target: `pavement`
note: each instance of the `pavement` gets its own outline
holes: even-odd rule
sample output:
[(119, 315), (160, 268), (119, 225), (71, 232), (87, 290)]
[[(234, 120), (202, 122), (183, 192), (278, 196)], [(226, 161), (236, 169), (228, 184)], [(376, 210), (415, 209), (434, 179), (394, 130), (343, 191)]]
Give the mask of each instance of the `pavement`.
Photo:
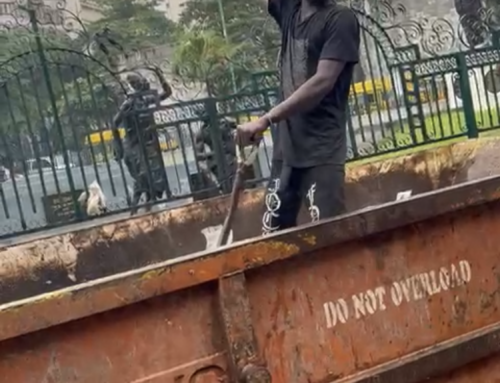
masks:
[[(41, 228), (46, 226), (45, 212), (42, 203), (43, 196), (66, 192), (70, 190), (66, 169), (60, 169), (55, 172), (45, 171), (42, 178), (37, 172), (17, 180), (10, 180), (1, 184), (0, 197), (0, 237), (6, 235), (32, 229)], [(131, 195), (133, 182), (124, 164), (112, 161), (108, 164), (89, 165), (82, 167), (78, 166), (70, 169), (72, 178), (76, 189), (83, 189), (95, 180), (99, 183), (107, 199), (108, 210), (114, 211), (121, 210), (127, 208), (127, 192)], [(184, 150), (178, 149), (174, 151), (165, 152), (163, 157), (167, 176), (172, 193), (177, 197), (176, 201), (166, 204), (161, 208), (168, 209), (179, 205), (179, 199), (187, 203), (181, 196), (189, 197), (191, 191), (188, 174), (198, 173), (197, 165), (192, 147)], [(352, 139), (359, 143), (372, 144), (383, 138), (382, 127), (384, 122), (382, 118), (377, 125), (373, 122), (369, 133), (358, 127), (352, 136), (347, 136), (349, 146)], [(270, 135), (266, 135), (260, 149), (258, 159), (263, 177), (269, 176), (273, 148)], [(26, 228), (21, 225), (24, 220)]]
[[(15, 180), (10, 180), (1, 184), (0, 201), (0, 236), (24, 231), (21, 222), (25, 221), (27, 230), (46, 227), (45, 213), (42, 202), (43, 196), (66, 192), (70, 190), (66, 169), (59, 169), (54, 173), (50, 171), (45, 171), (42, 178), (38, 173), (33, 173)], [(106, 197), (108, 210), (115, 211), (127, 208), (127, 192), (131, 195), (133, 182), (124, 164), (112, 161), (108, 164), (101, 164), (70, 168), (71, 174), (76, 189), (83, 189), (95, 180), (99, 183)], [(191, 192), (188, 175), (198, 172), (197, 166), (192, 148), (183, 151), (179, 150), (164, 153), (165, 170), (172, 193), (178, 198), (174, 201), (159, 205), (158, 209), (169, 209), (182, 204), (189, 203), (190, 199), (181, 196), (189, 196)], [(272, 148), (270, 138), (266, 138), (265, 148), (263, 145), (258, 156), (264, 176), (269, 175), (269, 167), (268, 162)], [(54, 229), (58, 232), (64, 229)], [(103, 222), (109, 218), (102, 218)], [(94, 219), (92, 225), (97, 224)], [(5, 243), (2, 239), (0, 244)]]

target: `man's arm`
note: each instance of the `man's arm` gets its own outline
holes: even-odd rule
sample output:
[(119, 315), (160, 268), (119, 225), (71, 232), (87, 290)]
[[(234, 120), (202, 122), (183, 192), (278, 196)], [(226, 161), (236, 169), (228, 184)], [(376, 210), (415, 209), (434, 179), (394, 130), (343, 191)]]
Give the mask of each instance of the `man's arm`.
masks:
[(320, 60), (316, 74), (307, 81), (301, 86), (288, 98), (270, 110), (265, 116), (270, 122), (276, 123), (290, 117), (294, 114), (306, 112), (318, 105), (323, 98), (332, 90), (340, 74), (344, 68), (345, 62), (333, 60)]
[(263, 117), (269, 122), (275, 123), (288, 118), (294, 114), (306, 112), (316, 107), (327, 94), (332, 90), (344, 68), (347, 63), (351, 64), (359, 62), (359, 50), (360, 38), (359, 25), (354, 13), (350, 10), (344, 10), (329, 17), (325, 30), (325, 38), (316, 73), (300, 87), (288, 98), (275, 107)]
[(283, 20), (290, 15), (293, 11), (295, 7), (299, 6), (301, 0), (266, 0), (268, 12), (277, 23), (280, 28), (282, 28)]
[(159, 95), (160, 101), (162, 101), (168, 98), (172, 95), (172, 89), (171, 87), (165, 79), (162, 70), (158, 67), (154, 67), (154, 71), (160, 83), (162, 90), (162, 91)]
[(119, 127), (123, 121), (123, 115), (127, 105), (129, 104), (127, 99), (121, 106), (119, 110), (115, 115), (113, 119), (111, 129), (113, 137), (114, 147), (114, 154), (117, 161), (123, 159), (124, 154), (124, 150), (122, 140), (119, 131)]
[(278, 24), (281, 28), (281, 17), (282, 11), (281, 13), (282, 5), (281, 7), (282, 3), (283, 2), (288, 0), (265, 0), (265, 1), (267, 5), (268, 12), (270, 15)]
[(168, 98), (172, 95), (172, 89), (171, 87), (165, 79), (164, 79), (162, 75), (159, 79), (160, 79), (160, 84), (162, 88), (163, 91), (160, 94), (160, 100), (162, 101)]
[(125, 111), (130, 105), (130, 99), (129, 101), (128, 99), (124, 101), (120, 107), (119, 111), (117, 112), (113, 118), (113, 120), (112, 129), (116, 130), (123, 121), (123, 116)]

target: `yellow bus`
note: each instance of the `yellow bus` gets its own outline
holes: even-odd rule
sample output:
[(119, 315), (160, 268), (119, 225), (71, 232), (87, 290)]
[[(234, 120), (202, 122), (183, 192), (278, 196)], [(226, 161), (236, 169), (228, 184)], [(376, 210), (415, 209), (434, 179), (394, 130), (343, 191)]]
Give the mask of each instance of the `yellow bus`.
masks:
[[(109, 144), (113, 141), (113, 133), (111, 129), (107, 129), (99, 132), (95, 132), (88, 135), (87, 134), (86, 143), (85, 144), (95, 146), (102, 144), (100, 143)], [(160, 134), (160, 147), (162, 151), (165, 151), (177, 149), (179, 145), (178, 145), (177, 141), (171, 138), (167, 140), (162, 138)], [(118, 131), (120, 138), (125, 138), (125, 128), (119, 128)]]
[[(439, 78), (421, 80), (419, 85), (420, 97), (420, 102), (425, 103), (444, 100), (446, 97), (446, 85), (443, 77)], [(405, 71), (404, 77), (405, 81), (406, 89), (410, 93), (414, 91), (414, 85), (411, 79), (411, 73)]]
[(392, 86), (390, 78), (384, 78), (380, 79), (369, 80), (362, 82), (358, 82), (351, 85), (349, 97), (350, 99), (351, 110), (356, 114), (364, 114), (373, 112), (377, 110), (386, 110), (389, 108), (388, 101), (389, 96)]
[[(352, 84), (350, 90), (350, 104), (354, 114), (360, 114), (371, 113), (378, 110), (386, 110), (390, 108), (391, 92), (393, 97), (396, 96), (394, 88), (390, 77), (384, 77), (384, 78), (369, 80)], [(426, 103), (445, 99), (446, 94), (444, 81), (439, 81), (421, 80), (420, 85), (420, 93), (419, 98), (421, 103)], [(404, 79), (404, 85), (407, 91), (411, 93), (414, 89), (414, 85), (411, 79), (411, 74), (405, 72)]]

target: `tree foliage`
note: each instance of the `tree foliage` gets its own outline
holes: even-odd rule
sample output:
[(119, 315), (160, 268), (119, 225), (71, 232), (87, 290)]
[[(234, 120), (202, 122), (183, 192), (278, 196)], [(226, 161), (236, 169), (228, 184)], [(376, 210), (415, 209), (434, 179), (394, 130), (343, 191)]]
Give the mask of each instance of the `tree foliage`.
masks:
[[(266, 1), (259, 0), (242, 2), (241, 0), (220, 0), (222, 4), (228, 40), (236, 44), (246, 43), (245, 48), (246, 61), (252, 65), (253, 69), (260, 70), (270, 68), (274, 68), (279, 45), (279, 35), (276, 23), (268, 16)], [(189, 0), (185, 5), (180, 18), (180, 24), (186, 27), (198, 26), (204, 29), (222, 33), (223, 29), (222, 19), (219, 6), (219, 0)]]
[[(12, 157), (33, 155), (29, 146), (22, 151), (19, 145), (23, 143), (37, 141), (41, 130), (50, 112), (50, 94), (46, 78), (54, 78), (61, 71), (59, 67), (52, 65), (53, 56), (49, 53), (55, 49), (59, 53), (63, 49), (74, 49), (74, 41), (65, 34), (53, 29), (47, 30), (41, 30), (38, 35), (25, 27), (15, 25), (8, 29), (0, 30), (0, 113), (2, 117), (0, 121), (0, 133), (4, 136), (0, 150), (0, 154), (4, 157), (9, 145)], [(41, 64), (41, 58), (39, 44), (43, 47), (47, 64), (44, 68)], [(54, 85), (51, 89), (56, 96), (58, 93), (58, 86)], [(47, 74), (43, 71), (47, 68)]]
[(117, 42), (127, 51), (141, 49), (165, 44), (172, 41), (171, 39), (175, 31), (175, 23), (165, 17), (163, 13), (155, 9), (158, 1), (152, 0), (100, 0), (99, 2), (103, 10), (103, 17), (99, 20), (88, 25), (89, 32), (93, 33), (101, 31), (105, 28), (109, 28), (117, 38)]
[[(154, 9), (155, 2), (138, 0), (102, 0), (98, 3), (103, 6), (103, 17), (99, 20), (84, 26), (84, 30), (77, 33), (53, 26), (41, 25), (37, 34), (29, 25), (18, 25), (9, 29), (0, 30), (0, 112), (3, 117), (0, 121), (0, 130), (6, 143), (12, 148), (20, 142), (40, 142), (42, 147), (59, 153), (64, 146), (72, 151), (81, 148), (88, 133), (93, 130), (107, 128), (123, 94), (119, 81), (119, 77), (110, 73), (116, 68), (110, 68), (111, 58), (125, 54), (131, 54), (137, 50), (165, 43), (175, 30), (174, 23), (165, 18), (164, 14)], [(91, 53), (88, 48), (106, 28), (111, 31), (111, 36), (123, 49), (118, 49), (116, 45), (106, 44), (110, 53), (106, 56), (100, 48)], [(46, 65), (42, 66), (42, 54), (35, 36), (39, 36)], [(13, 154), (21, 155), (19, 150), (13, 150)]]
[(194, 28), (179, 33), (172, 60), (172, 72), (185, 83), (196, 83), (203, 84), (207, 92), (210, 96), (222, 95), (232, 93), (234, 85), (240, 89), (248, 75), (248, 69), (244, 57), (247, 45), (246, 43), (236, 44), (227, 42), (224, 37), (212, 30), (201, 30)]

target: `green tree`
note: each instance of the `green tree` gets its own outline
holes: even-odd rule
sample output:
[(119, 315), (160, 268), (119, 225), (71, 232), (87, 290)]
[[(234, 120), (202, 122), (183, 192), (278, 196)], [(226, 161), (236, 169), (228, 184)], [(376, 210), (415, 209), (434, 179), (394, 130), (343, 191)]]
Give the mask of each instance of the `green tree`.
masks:
[(122, 46), (126, 53), (135, 50), (139, 50), (169, 43), (176, 29), (175, 23), (165, 17), (163, 13), (155, 9), (157, 2), (156, 0), (100, 0), (98, 4), (102, 6), (102, 10), (103, 17), (97, 21), (89, 24), (87, 27), (90, 34), (98, 33), (107, 28), (111, 31), (111, 37), (114, 39)]
[[(223, 8), (228, 40), (234, 44), (246, 43), (245, 50), (246, 61), (250, 63), (255, 70), (261, 70), (275, 67), (279, 44), (279, 34), (276, 24), (267, 13), (266, 2), (260, 0), (243, 2), (239, 0), (221, 0)], [(185, 5), (180, 18), (179, 24), (185, 26), (197, 25), (204, 29), (215, 31), (222, 34), (223, 27), (219, 7), (219, 0), (189, 0)]]
[[(35, 35), (32, 31), (22, 27), (0, 30), (0, 112), (3, 117), (0, 121), (0, 132), (4, 137), (2, 154), (9, 150), (4, 146), (9, 145), (12, 157), (33, 155), (31, 144), (24, 148), (20, 147), (21, 143), (36, 142), (40, 135), (40, 129), (48, 115), (50, 106), (48, 89), (41, 63)], [(49, 64), (55, 59), (50, 53), (52, 48), (61, 49), (72, 49), (72, 41), (68, 36), (54, 29), (40, 31), (39, 35), (41, 43), (45, 48), (46, 58)], [(50, 64), (48, 70), (50, 78), (56, 77), (56, 66)], [(53, 92), (58, 95), (58, 87), (54, 85)]]
[[(117, 72), (116, 59), (125, 54), (132, 54), (139, 50), (166, 43), (175, 29), (174, 23), (165, 18), (164, 14), (154, 9), (155, 2), (138, 0), (100, 0), (103, 10), (103, 17), (96, 22), (91, 23), (78, 32), (41, 24), (39, 32), (47, 61), (50, 83), (56, 102), (55, 110), (50, 101), (47, 85), (47, 77), (42, 68), (33, 30), (23, 27), (0, 31), (0, 112), (4, 117), (0, 122), (0, 130), (11, 142), (22, 142), (25, 135), (31, 141), (43, 141), (55, 151), (61, 151), (63, 140), (66, 148), (75, 150), (82, 147), (86, 136), (92, 129), (106, 129), (124, 94)], [(58, 115), (63, 131), (62, 136), (55, 123), (54, 112)], [(102, 47), (108, 50), (110, 54), (104, 54)], [(107, 29), (106, 39), (101, 38)], [(123, 50), (112, 43), (116, 41)], [(73, 26), (81, 25), (78, 21)]]
[(184, 31), (178, 35), (176, 44), (174, 48), (172, 63), (172, 72), (180, 81), (186, 83), (203, 85), (210, 96), (216, 96), (232, 93), (233, 89), (231, 67), (232, 67), (237, 86), (241, 87), (248, 76), (248, 68), (246, 68), (243, 56), (247, 46), (245, 43), (237, 44), (228, 43), (218, 32), (207, 30), (200, 30), (192, 28)]

